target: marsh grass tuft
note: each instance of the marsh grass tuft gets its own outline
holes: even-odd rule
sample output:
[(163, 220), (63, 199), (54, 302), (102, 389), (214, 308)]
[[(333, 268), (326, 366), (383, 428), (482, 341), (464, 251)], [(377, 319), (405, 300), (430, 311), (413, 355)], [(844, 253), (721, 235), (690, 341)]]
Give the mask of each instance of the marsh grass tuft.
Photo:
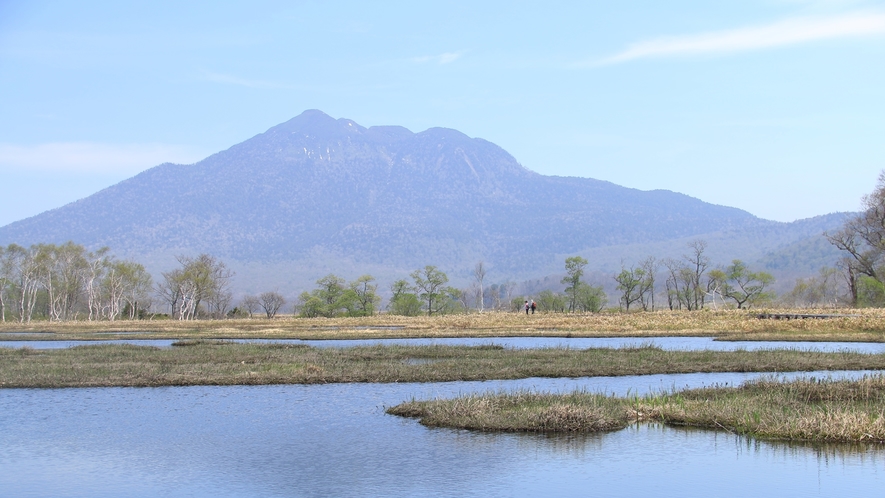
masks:
[(450, 400), (440, 400), (425, 402), (413, 400), (387, 409), (390, 414), (421, 419), (420, 424), (430, 427), (445, 427), (485, 431), (522, 432), (598, 432), (616, 430), (624, 427), (630, 422), (626, 411), (620, 402), (606, 396), (583, 393), (564, 395), (520, 391), (515, 393), (464, 396)]
[(671, 424), (706, 427), (719, 426), (734, 432), (772, 439), (873, 442), (885, 442), (885, 376), (876, 375), (853, 381), (809, 378), (785, 383), (771, 379), (749, 382), (734, 389), (705, 389), (691, 390), (680, 393), (678, 403), (666, 398), (652, 404), (660, 420)]
[(632, 422), (655, 421), (673, 425), (716, 429), (763, 439), (824, 442), (885, 443), (885, 375), (871, 375), (858, 380), (841, 380), (806, 378), (787, 382), (770, 379), (748, 382), (736, 388), (723, 386), (655, 394), (642, 397), (614, 397), (580, 392), (560, 395), (524, 392), (465, 396), (449, 400), (411, 401), (387, 409), (390, 414), (420, 418), (423, 425), (489, 431), (569, 432), (598, 432), (619, 429)]
[(172, 342), (170, 346), (177, 347), (203, 346), (207, 345), (220, 346), (234, 344), (234, 342), (229, 340), (209, 339), (184, 339)]

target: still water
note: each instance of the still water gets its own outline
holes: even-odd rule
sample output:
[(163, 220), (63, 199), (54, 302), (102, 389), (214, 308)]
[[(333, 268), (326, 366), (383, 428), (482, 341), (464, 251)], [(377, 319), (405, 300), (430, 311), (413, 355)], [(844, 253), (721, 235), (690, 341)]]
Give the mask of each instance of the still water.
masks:
[[(406, 400), (523, 388), (564, 392), (580, 389), (621, 395), (718, 383), (734, 385), (760, 374), (726, 373), (420, 384), (355, 384), (263, 386), (0, 390), (0, 496), (565, 496), (623, 496), (738, 497), (881, 496), (885, 483), (885, 448), (840, 446), (820, 447), (757, 442), (725, 433), (641, 425), (612, 433), (581, 437), (482, 433), (422, 427), (414, 420), (385, 415), (384, 408)], [(855, 376), (859, 373), (817, 373), (811, 376)]]
[[(508, 337), (478, 338), (464, 337), (460, 338), (430, 338), (339, 340), (258, 339), (239, 339), (234, 341), (238, 342), (303, 344), (318, 347), (350, 347), (380, 344), (385, 345), (483, 345), (494, 344), (516, 349), (559, 347), (567, 347), (575, 349), (596, 348), (619, 348), (643, 345), (654, 345), (666, 350), (710, 350), (721, 351), (773, 349), (794, 349), (827, 352), (847, 351), (874, 354), (885, 353), (885, 343), (841, 342), (742, 341), (716, 341), (710, 337), (665, 337), (643, 338), (632, 337), (600, 338), (530, 337)], [(46, 349), (58, 349), (83, 345), (106, 344), (125, 344), (161, 347), (170, 347), (174, 340), (123, 339), (119, 340), (87, 341), (42, 340), (26, 341), (0, 341), (0, 347)]]

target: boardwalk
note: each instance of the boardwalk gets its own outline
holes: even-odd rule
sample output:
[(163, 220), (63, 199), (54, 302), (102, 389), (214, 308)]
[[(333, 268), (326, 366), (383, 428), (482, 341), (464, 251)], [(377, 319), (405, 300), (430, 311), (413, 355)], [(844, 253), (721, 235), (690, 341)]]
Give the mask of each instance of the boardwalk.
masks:
[(859, 317), (862, 315), (854, 314), (811, 314), (789, 313), (762, 313), (756, 315), (756, 318), (761, 319), (786, 320), (805, 319), (821, 319), (844, 318), (852, 318)]

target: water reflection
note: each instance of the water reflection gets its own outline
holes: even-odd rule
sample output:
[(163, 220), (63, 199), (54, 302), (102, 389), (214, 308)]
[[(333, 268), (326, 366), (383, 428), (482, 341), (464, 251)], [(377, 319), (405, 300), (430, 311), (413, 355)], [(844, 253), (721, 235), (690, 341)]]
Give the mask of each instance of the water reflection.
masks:
[[(758, 442), (725, 433), (667, 428), (660, 425), (636, 425), (615, 433), (581, 436), (486, 434), (457, 430), (424, 428), (413, 420), (386, 415), (383, 408), (407, 400), (526, 388), (564, 392), (576, 390), (639, 394), (664, 388), (736, 383), (761, 374), (692, 374), (576, 379), (530, 379), (506, 381), (423, 384), (356, 384), (265, 386), (0, 390), (0, 490), (7, 496), (410, 496), (651, 496), (873, 496), (881, 492), (885, 452), (873, 446), (833, 447)], [(857, 372), (835, 373), (816, 372), (816, 376), (858, 376)]]

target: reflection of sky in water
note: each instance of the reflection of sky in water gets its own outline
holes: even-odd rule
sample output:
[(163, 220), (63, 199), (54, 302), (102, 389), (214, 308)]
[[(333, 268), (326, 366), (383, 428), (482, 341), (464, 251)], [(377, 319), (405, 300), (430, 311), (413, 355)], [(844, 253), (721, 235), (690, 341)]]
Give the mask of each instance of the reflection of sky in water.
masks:
[[(631, 377), (408, 384), (341, 384), (306, 386), (207, 386), (172, 388), (26, 389), (0, 390), (0, 494), (12, 496), (143, 496), (168, 495), (219, 496), (415, 496), (641, 496), (874, 496), (881, 492), (885, 470), (885, 450), (835, 448), (763, 443), (711, 431), (669, 429), (658, 426), (637, 426), (609, 434), (582, 436), (487, 434), (421, 427), (416, 421), (383, 414), (384, 408), (406, 400), (525, 388), (554, 391), (582, 389), (623, 394), (716, 383), (733, 385), (760, 374), (729, 373), (638, 376)], [(842, 374), (816, 373), (819, 377)]]
[[(618, 348), (645, 345), (654, 345), (666, 350), (718, 350), (722, 351), (772, 349), (795, 349), (828, 352), (847, 351), (869, 353), (885, 353), (885, 343), (827, 342), (747, 341), (716, 341), (709, 337), (668, 337), (646, 338), (629, 337), (617, 338), (568, 338), (546, 337), (497, 337), (493, 338), (376, 339), (362, 340), (327, 340), (267, 339), (235, 340), (240, 342), (305, 344), (317, 347), (346, 347), (381, 344), (416, 345), (482, 345), (495, 344), (510, 348), (532, 348), (565, 347), (580, 349), (596, 347)], [(149, 340), (126, 339), (103, 341), (0, 341), (0, 347), (29, 347), (37, 349), (55, 349), (84, 345), (110, 343), (165, 347), (169, 347), (174, 340)]]

